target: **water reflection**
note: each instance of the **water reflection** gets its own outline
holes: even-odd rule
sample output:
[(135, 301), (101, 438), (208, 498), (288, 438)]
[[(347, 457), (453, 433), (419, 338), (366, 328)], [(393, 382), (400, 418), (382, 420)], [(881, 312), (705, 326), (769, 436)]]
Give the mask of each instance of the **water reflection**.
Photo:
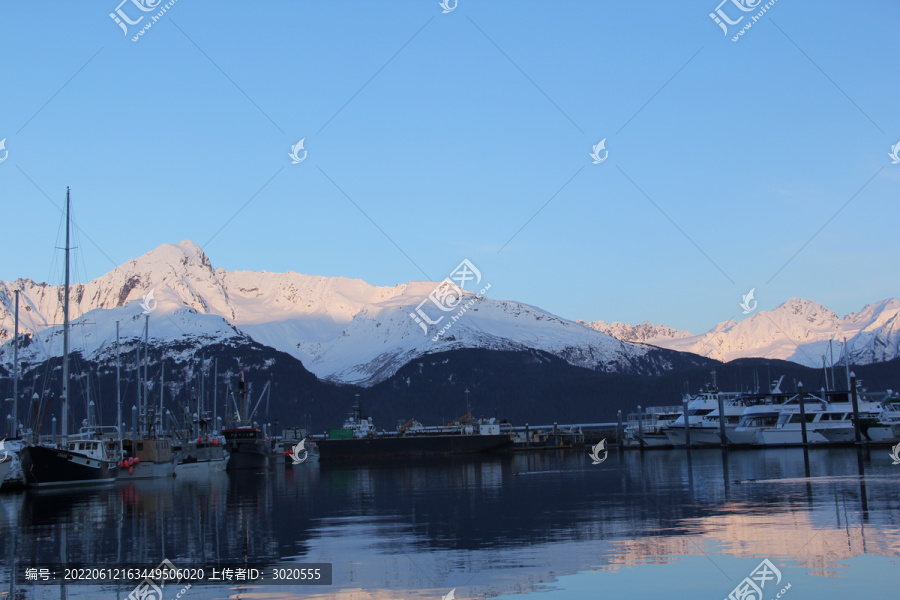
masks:
[[(334, 584), (326, 589), (264, 586), (265, 597), (285, 597), (302, 592), (304, 597), (439, 597), (455, 586), (458, 597), (532, 592), (567, 574), (596, 570), (614, 571), (643, 564), (665, 564), (684, 556), (706, 556), (709, 570), (717, 557), (782, 557), (820, 577), (842, 577), (841, 561), (863, 555), (900, 556), (896, 476), (888, 458), (852, 449), (780, 449), (611, 452), (606, 462), (593, 466), (584, 451), (560, 451), (468, 459), (349, 465), (318, 463), (263, 472), (220, 473), (195, 479), (135, 480), (108, 489), (11, 494), (0, 497), (0, 545), (2, 588), (11, 594), (10, 570), (16, 560), (20, 565), (77, 562), (89, 565), (139, 564), (153, 567), (166, 557), (179, 566), (275, 564), (286, 560), (334, 564)], [(227, 586), (202, 585), (191, 589), (191, 599), (237, 594)], [(16, 597), (60, 597), (46, 586), (19, 585)], [(88, 592), (83, 586), (69, 586), (68, 594)]]

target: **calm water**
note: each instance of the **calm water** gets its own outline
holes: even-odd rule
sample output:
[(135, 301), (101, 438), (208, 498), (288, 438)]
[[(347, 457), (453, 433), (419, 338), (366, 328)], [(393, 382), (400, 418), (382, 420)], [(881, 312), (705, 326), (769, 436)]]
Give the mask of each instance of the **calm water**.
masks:
[[(770, 600), (790, 583), (782, 598), (895, 597), (900, 577), (900, 467), (892, 465), (887, 450), (813, 449), (806, 460), (801, 449), (732, 451), (666, 451), (610, 453), (605, 463), (593, 466), (584, 451), (366, 465), (307, 464), (261, 472), (224, 473), (195, 480), (132, 482), (101, 490), (4, 494), (1, 498), (0, 551), (3, 598), (125, 598), (135, 585), (42, 585), (10, 580), (11, 566), (78, 563), (96, 566), (133, 565), (156, 566), (166, 557), (179, 567), (263, 565), (290, 562), (333, 563), (333, 585), (296, 587), (265, 584), (198, 584), (183, 592), (184, 599), (239, 598), (440, 598), (456, 587), (456, 598), (496, 597), (511, 598), (724, 598), (767, 557), (780, 572), (780, 580), (765, 582), (763, 599)], [(165, 599), (174, 598), (183, 588), (171, 584), (163, 589)]]

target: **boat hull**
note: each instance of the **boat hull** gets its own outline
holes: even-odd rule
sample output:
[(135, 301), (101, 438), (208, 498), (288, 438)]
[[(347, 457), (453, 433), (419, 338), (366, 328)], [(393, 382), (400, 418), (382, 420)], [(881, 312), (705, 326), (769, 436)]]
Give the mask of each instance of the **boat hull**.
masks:
[[(718, 427), (713, 428), (711, 427), (696, 428), (691, 428), (690, 436), (691, 438), (691, 444), (695, 446), (718, 446), (722, 444), (721, 433)], [(727, 432), (731, 429), (726, 427), (726, 440), (727, 438)]]
[(320, 461), (387, 457), (468, 454), (484, 453), (511, 447), (513, 443), (508, 435), (427, 435), (400, 437), (383, 437), (317, 440)]
[(209, 460), (187, 460), (183, 462), (176, 463), (174, 471), (176, 476), (202, 475), (203, 474), (225, 471), (228, 462), (228, 458), (224, 456), (220, 458)]
[(117, 461), (100, 460), (67, 450), (40, 446), (27, 446), (18, 453), (26, 483), (30, 487), (48, 487), (72, 485), (98, 485), (114, 483), (118, 474), (119, 468)]
[(271, 451), (262, 443), (248, 442), (240, 442), (235, 444), (230, 444), (226, 447), (231, 454), (225, 466), (225, 471), (233, 471), (236, 469), (264, 469), (269, 467)]
[(756, 445), (758, 442), (757, 435), (761, 429), (757, 428), (749, 429), (739, 428), (726, 431), (726, 435), (729, 442), (733, 445)]
[[(768, 446), (791, 445), (802, 445), (802, 432), (798, 429), (774, 428), (776, 429), (765, 429), (757, 433), (757, 444)], [(810, 427), (807, 431), (807, 442), (811, 444), (822, 444), (827, 443), (830, 441)]]
[(894, 443), (900, 441), (900, 425), (882, 425), (870, 427), (865, 433), (872, 442), (887, 442)]
[(664, 433), (645, 433), (640, 438), (634, 437), (630, 438), (626, 438), (624, 445), (627, 447), (662, 448), (672, 448), (672, 443)]
[(130, 468), (131, 472), (127, 469), (119, 469), (118, 480), (148, 479), (170, 477), (174, 475), (175, 471), (175, 465), (174, 460), (165, 462), (146, 462), (142, 461)]

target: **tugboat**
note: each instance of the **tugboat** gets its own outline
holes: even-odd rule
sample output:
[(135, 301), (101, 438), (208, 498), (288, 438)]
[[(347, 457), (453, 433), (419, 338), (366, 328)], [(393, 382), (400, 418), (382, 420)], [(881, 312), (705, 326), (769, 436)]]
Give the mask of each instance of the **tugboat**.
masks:
[(358, 396), (351, 412), (342, 429), (332, 429), (326, 439), (317, 440), (320, 461), (347, 459), (484, 453), (512, 446), (513, 442), (509, 434), (501, 434), (499, 423), (494, 419), (472, 419), (471, 411), (447, 427), (425, 427), (412, 420), (409, 427), (401, 426), (394, 432), (377, 432), (370, 417), (363, 416), (361, 405)]
[(69, 334), (70, 248), (70, 193), (67, 188), (66, 208), (65, 279), (63, 298), (63, 346), (62, 369), (62, 432), (60, 444), (40, 441), (36, 421), (34, 433), (19, 455), (26, 483), (29, 487), (40, 487), (93, 484), (110, 484), (115, 482), (119, 469), (119, 435), (117, 427), (105, 428), (91, 425), (82, 428), (80, 433), (69, 437), (68, 432)]
[[(260, 469), (270, 467), (270, 460), (274, 455), (267, 436), (252, 420), (256, 407), (251, 412), (249, 409), (251, 386), (244, 381), (244, 375), (241, 371), (241, 378), (238, 384), (238, 390), (241, 401), (236, 402), (236, 412), (231, 427), (222, 431), (225, 441), (225, 448), (230, 455), (226, 465), (226, 470), (248, 469)], [(264, 389), (259, 399), (266, 393)]]

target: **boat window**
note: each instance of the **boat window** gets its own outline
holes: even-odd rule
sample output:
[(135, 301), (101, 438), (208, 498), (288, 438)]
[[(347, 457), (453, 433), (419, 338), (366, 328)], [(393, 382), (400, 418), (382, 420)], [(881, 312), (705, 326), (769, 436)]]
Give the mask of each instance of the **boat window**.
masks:
[(143, 450), (143, 444), (142, 442), (138, 442), (137, 445), (137, 450), (139, 451)]

